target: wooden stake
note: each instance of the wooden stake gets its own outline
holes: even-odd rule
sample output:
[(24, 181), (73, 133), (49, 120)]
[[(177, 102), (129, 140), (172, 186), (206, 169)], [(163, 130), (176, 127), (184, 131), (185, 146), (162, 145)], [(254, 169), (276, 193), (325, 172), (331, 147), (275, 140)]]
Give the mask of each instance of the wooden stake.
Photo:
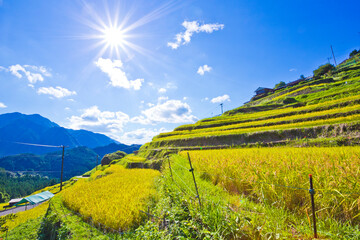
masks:
[(310, 186), (309, 192), (311, 196), (312, 211), (313, 215), (313, 224), (314, 234), (314, 238), (317, 238), (318, 237), (317, 234), (316, 222), (315, 207), (314, 196), (315, 192), (313, 188), (313, 183), (312, 174), (309, 174)]
[(194, 169), (193, 169), (190, 157), (189, 152), (187, 152), (189, 163), (190, 164), (190, 168), (189, 170), (192, 174), (195, 187), (197, 195), (196, 198), (198, 198), (200, 209), (201, 207), (201, 203), (199, 194), (195, 178), (194, 173)]

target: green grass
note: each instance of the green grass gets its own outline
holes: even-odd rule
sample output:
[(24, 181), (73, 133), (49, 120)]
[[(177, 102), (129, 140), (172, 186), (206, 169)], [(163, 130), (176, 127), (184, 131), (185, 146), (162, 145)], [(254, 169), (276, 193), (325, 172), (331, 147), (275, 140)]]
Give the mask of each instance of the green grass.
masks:
[[(276, 208), (269, 204), (261, 204), (251, 201), (244, 196), (232, 195), (221, 188), (212, 184), (205, 175), (200, 174), (195, 168), (195, 176), (199, 190), (202, 207), (199, 205), (191, 173), (187, 170), (190, 168), (187, 159), (172, 154), (171, 160), (173, 179), (171, 178), (169, 168), (164, 169), (164, 175), (157, 184), (160, 196), (158, 201), (153, 203), (150, 212), (155, 215), (161, 217), (165, 216), (170, 224), (167, 230), (159, 230), (159, 221), (147, 221), (133, 233), (124, 234), (123, 239), (310, 239), (312, 235), (312, 229), (307, 216), (300, 216), (281, 208)], [(318, 232), (322, 239), (359, 239), (360, 231), (358, 227), (353, 227), (347, 224), (342, 224), (331, 219), (318, 220)]]

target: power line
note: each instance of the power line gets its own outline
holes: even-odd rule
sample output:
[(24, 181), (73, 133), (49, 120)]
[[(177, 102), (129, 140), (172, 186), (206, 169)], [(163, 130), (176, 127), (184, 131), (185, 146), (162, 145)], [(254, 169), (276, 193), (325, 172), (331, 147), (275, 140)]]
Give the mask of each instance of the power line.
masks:
[[(60, 171), (30, 171), (28, 170), (24, 171), (18, 170), (20, 171), (11, 171), (5, 170), (8, 172), (15, 172), (19, 173), (30, 172), (30, 173), (34, 172), (38, 173), (36, 172), (62, 172)], [(65, 171), (68, 172), (72, 172), (70, 171)]]
[(22, 142), (18, 142), (10, 141), (0, 140), (1, 141), (11, 143), (23, 145), (35, 146), (42, 147), (60, 148), (63, 146), (48, 145), (42, 144), (28, 143)]

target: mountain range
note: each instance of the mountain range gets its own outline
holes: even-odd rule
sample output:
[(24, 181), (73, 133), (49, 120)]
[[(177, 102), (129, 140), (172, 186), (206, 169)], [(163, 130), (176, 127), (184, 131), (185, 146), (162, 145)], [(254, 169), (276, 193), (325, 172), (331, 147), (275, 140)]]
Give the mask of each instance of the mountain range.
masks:
[(27, 143), (45, 145), (53, 145), (57, 146), (64, 145), (70, 148), (85, 146), (89, 148), (93, 148), (102, 147), (111, 144), (118, 144), (120, 143), (102, 134), (100, 134), (85, 130), (77, 130), (67, 129), (38, 114), (27, 115), (21, 113), (15, 112), (0, 115), (0, 157), (23, 153), (43, 154), (45, 153), (52, 152), (57, 149), (46, 147), (42, 147), (23, 144)]

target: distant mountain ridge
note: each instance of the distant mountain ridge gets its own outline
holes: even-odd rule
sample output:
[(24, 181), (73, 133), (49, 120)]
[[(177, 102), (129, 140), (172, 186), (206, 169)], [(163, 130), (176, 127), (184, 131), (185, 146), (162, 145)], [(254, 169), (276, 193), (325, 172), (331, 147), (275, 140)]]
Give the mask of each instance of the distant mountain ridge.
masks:
[(85, 130), (73, 130), (64, 128), (44, 117), (38, 114), (27, 115), (21, 113), (16, 112), (12, 113), (0, 114), (0, 157), (23, 153), (43, 154), (54, 151), (54, 148), (48, 148), (19, 144), (19, 142), (50, 145), (65, 145), (71, 148), (82, 146), (85, 146), (89, 148), (94, 148), (108, 145), (112, 143), (118, 143), (118, 142), (104, 135)]

